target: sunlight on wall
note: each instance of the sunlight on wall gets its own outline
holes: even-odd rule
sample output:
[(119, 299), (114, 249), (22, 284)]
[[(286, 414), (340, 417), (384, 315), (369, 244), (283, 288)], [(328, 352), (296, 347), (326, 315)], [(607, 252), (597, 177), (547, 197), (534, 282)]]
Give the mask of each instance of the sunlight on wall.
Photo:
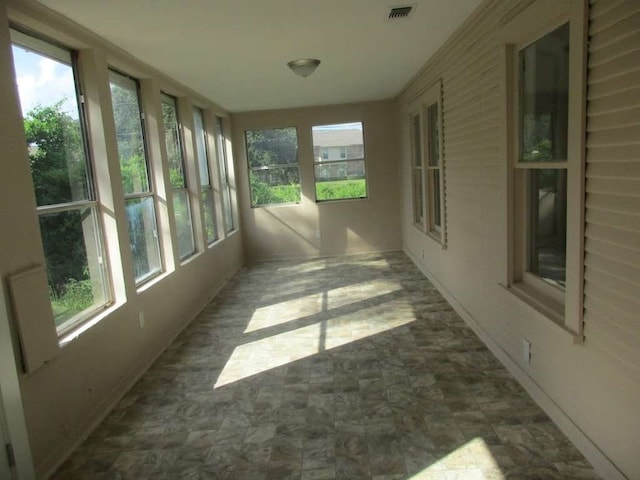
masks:
[(449, 479), (479, 479), (504, 480), (505, 478), (491, 452), (490, 448), (482, 438), (477, 437), (452, 452), (418, 473), (412, 476), (407, 480), (428, 480), (436, 478)]
[(260, 308), (255, 311), (245, 331), (247, 333), (274, 326), (283, 324), (321, 313), (328, 310), (342, 307), (386, 295), (403, 289), (397, 282), (385, 280), (375, 280), (329, 290), (325, 292), (308, 295)]
[[(394, 298), (393, 293), (402, 289), (401, 285), (394, 281), (375, 280), (335, 289), (315, 295), (319, 300), (317, 314), (321, 315), (317, 322), (281, 333), (256, 340), (236, 347), (216, 383), (215, 388), (249, 377), (318, 353), (322, 351), (338, 347), (411, 323), (416, 319), (411, 304), (403, 298)], [(262, 308), (258, 318), (253, 318), (247, 331), (255, 331), (278, 323), (273, 316), (283, 314), (280, 324), (300, 318), (300, 313), (295, 307), (304, 303), (304, 299), (298, 299)], [(283, 305), (287, 305), (292, 309), (289, 313)], [(380, 316), (381, 308), (386, 312), (384, 316)]]

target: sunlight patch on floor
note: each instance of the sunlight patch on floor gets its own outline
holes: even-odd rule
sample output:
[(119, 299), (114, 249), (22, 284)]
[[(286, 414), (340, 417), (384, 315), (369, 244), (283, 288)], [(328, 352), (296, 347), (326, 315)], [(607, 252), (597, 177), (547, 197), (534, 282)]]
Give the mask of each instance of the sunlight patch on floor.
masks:
[(361, 302), (402, 290), (402, 286), (398, 282), (389, 280), (372, 280), (333, 289), (320, 293), (316, 293), (281, 302), (256, 309), (244, 333), (252, 332), (290, 322), (321, 313), (321, 312)]
[(501, 471), (499, 466), (492, 454), (490, 448), (482, 438), (477, 437), (447, 455), (423, 470), (411, 476), (408, 480), (462, 479), (469, 480), (504, 480), (504, 476)]
[[(237, 347), (227, 362), (214, 387), (214, 389), (313, 355), (325, 350), (336, 348), (365, 338), (391, 330), (415, 321), (414, 308), (404, 299), (386, 299), (378, 304), (368, 288), (363, 288), (356, 296), (360, 295), (360, 300), (365, 302), (362, 308), (356, 311), (336, 316), (299, 328), (244, 344)], [(356, 302), (337, 296), (332, 304), (342, 306)], [(385, 292), (396, 291), (389, 281)], [(380, 282), (368, 282), (380, 286)], [(376, 296), (380, 296), (382, 292), (378, 291)], [(332, 308), (325, 311), (331, 312)]]

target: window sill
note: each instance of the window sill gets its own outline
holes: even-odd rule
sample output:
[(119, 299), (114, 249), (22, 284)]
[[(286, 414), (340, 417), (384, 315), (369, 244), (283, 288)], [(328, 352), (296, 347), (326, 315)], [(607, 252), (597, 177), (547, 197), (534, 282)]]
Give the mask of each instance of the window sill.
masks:
[(566, 326), (564, 319), (564, 305), (553, 299), (543, 296), (530, 286), (524, 283), (518, 283), (508, 286), (502, 285), (507, 291), (526, 305), (534, 312), (536, 316), (545, 320), (555, 327), (574, 344), (582, 344), (584, 341), (584, 335), (574, 331)]
[(328, 204), (344, 202), (360, 201), (364, 201), (370, 199), (368, 198), (370, 197), (366, 196), (364, 197), (355, 197), (336, 199), (316, 200), (314, 201), (318, 204)]
[(98, 323), (115, 312), (124, 305), (124, 302), (117, 302), (106, 307), (97, 314), (76, 325), (65, 331), (63, 331), (59, 338), (59, 344), (61, 348), (63, 348), (68, 345)]

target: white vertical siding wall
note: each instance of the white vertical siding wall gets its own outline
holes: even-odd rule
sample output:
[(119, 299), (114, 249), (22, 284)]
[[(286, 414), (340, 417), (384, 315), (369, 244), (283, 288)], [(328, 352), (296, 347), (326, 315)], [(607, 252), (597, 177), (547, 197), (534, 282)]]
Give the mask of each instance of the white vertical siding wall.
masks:
[[(409, 83), (399, 97), (399, 116), (402, 163), (403, 241), (405, 250), (452, 302), (468, 322), (606, 478), (640, 478), (640, 460), (636, 444), (640, 427), (640, 0), (596, 0), (589, 5), (589, 21), (587, 135), (586, 223), (584, 344), (576, 345), (565, 331), (510, 294), (503, 286), (507, 269), (507, 171), (504, 159), (502, 88), (505, 72), (500, 69), (503, 47), (499, 30), (534, 1), (487, 0)], [(443, 118), (448, 246), (446, 251), (412, 225), (411, 174), (409, 116), (402, 110), (441, 77), (443, 84)], [(533, 353), (530, 365), (521, 358), (522, 338), (532, 342)]]
[(640, 372), (640, 0), (616, 2), (600, 0), (592, 2), (591, 11), (588, 88), (587, 151), (587, 203), (585, 253), (585, 331), (594, 347), (612, 360), (636, 373)]

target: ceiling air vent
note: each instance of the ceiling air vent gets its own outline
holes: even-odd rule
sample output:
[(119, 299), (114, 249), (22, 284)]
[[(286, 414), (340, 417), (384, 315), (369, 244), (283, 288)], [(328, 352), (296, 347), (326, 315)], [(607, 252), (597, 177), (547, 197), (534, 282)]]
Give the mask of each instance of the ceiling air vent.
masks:
[(385, 20), (388, 22), (393, 21), (404, 20), (408, 18), (413, 12), (415, 5), (403, 5), (401, 6), (391, 7)]

